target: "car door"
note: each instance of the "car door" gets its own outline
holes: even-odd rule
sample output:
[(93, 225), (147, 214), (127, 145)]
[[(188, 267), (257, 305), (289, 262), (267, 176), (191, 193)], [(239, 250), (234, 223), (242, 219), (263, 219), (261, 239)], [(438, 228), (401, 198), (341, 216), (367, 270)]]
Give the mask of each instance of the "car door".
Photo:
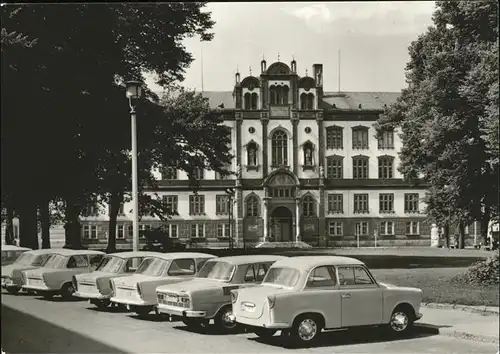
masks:
[(303, 291), (307, 293), (307, 299), (311, 307), (311, 310), (322, 312), (325, 318), (325, 328), (329, 329), (341, 327), (341, 303), (340, 294), (336, 277), (335, 269), (331, 266), (323, 265), (325, 266), (318, 266), (310, 272)]
[(355, 265), (357, 266), (341, 266), (337, 267), (339, 283), (339, 288), (341, 296), (341, 307), (342, 327), (347, 327), (356, 326), (381, 324), (383, 317), (383, 291), (368, 273), (364, 267)]

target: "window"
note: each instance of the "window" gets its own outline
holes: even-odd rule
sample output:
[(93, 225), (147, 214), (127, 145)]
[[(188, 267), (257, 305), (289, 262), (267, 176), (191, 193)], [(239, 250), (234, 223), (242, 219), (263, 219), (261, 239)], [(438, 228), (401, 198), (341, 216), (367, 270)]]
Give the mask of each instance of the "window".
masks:
[(274, 166), (287, 165), (288, 161), (287, 156), (288, 158), (287, 143), (287, 136), (285, 132), (281, 130), (277, 130), (279, 131), (274, 132), (272, 136), (272, 165)]
[(161, 172), (163, 181), (164, 180), (177, 180), (178, 178), (178, 171), (175, 167), (169, 166), (164, 166)]
[(340, 127), (328, 127), (326, 128), (326, 132), (327, 138), (326, 136), (327, 149), (343, 149), (343, 129)]
[(98, 204), (90, 204), (92, 205), (88, 205), (82, 208), (82, 216), (86, 217), (93, 216), (98, 216), (99, 214), (99, 209), (97, 205)]
[(251, 94), (247, 92), (244, 96), (244, 109), (249, 110), (251, 109)]
[(380, 234), (383, 235), (393, 235), (395, 234), (394, 229), (394, 222), (390, 221), (383, 221), (381, 222), (380, 223)]
[(321, 266), (315, 268), (310, 274), (307, 280), (306, 284), (306, 288), (316, 288), (331, 287), (336, 285), (336, 282), (334, 272), (332, 268), (328, 266)]
[(303, 147), (304, 163), (304, 167), (310, 167), (314, 166), (314, 161), (313, 163), (314, 157), (314, 148), (313, 144), (309, 141), (305, 143)]
[(270, 88), (270, 104), (273, 105), (284, 105), (288, 104), (288, 100), (289, 88), (286, 86), (278, 86), (272, 85)]
[(330, 221), (329, 224), (329, 236), (342, 236), (343, 234), (343, 223), (339, 221)]
[(170, 224), (165, 226), (165, 231), (167, 234), (169, 238), (178, 238), (178, 225), (174, 224)]
[(331, 214), (342, 214), (343, 212), (343, 195), (341, 194), (328, 194), (328, 213)]
[(205, 199), (203, 195), (192, 195), (188, 198), (190, 198), (190, 215), (201, 215), (205, 213)]
[(368, 179), (369, 177), (369, 171), (368, 164), (369, 158), (365, 156), (357, 156), (359, 157), (354, 157), (352, 158), (353, 164), (353, 179)]
[(366, 270), (362, 267), (357, 266), (353, 267), (349, 267), (341, 266), (343, 267), (338, 267), (339, 285), (343, 286), (362, 285), (370, 285), (374, 283), (372, 279)]
[(83, 238), (86, 239), (97, 239), (97, 226), (95, 225), (83, 225), (82, 229), (83, 231)]
[(167, 213), (170, 214), (177, 214), (178, 212), (178, 197), (174, 195), (170, 195), (168, 196), (163, 196), (163, 202)]
[[(256, 264), (252, 264), (247, 267), (247, 270), (245, 274), (244, 281), (247, 282), (254, 282), (258, 281), (256, 272), (257, 273), (255, 269), (258, 265)], [(261, 279), (260, 281), (262, 281)]]
[(89, 264), (87, 256), (81, 255), (76, 255), (70, 257), (67, 264), (67, 268), (85, 268), (89, 266)]
[(168, 271), (167, 274), (171, 276), (176, 276), (191, 275), (195, 274), (196, 270), (195, 261), (192, 259), (176, 259), (172, 261)]
[(125, 237), (125, 225), (121, 224), (119, 225), (117, 225), (117, 231), (116, 235), (117, 239), (124, 239)]
[(205, 236), (205, 225), (203, 224), (192, 224), (191, 227), (191, 238), (204, 238)]
[(393, 178), (393, 164), (394, 158), (389, 156), (385, 156), (383, 157), (379, 157), (378, 160), (378, 178), (381, 179), (386, 179)]
[(256, 273), (256, 281), (261, 282), (262, 282), (271, 264), (261, 263), (262, 264), (255, 265), (254, 270), (256, 266), (257, 268), (258, 266)]
[(407, 213), (419, 213), (419, 194), (417, 193), (405, 193), (404, 196), (404, 212)]
[(274, 188), (274, 187), (269, 190), (269, 192), (270, 196), (276, 198), (293, 198), (295, 195), (295, 189), (294, 187), (290, 188)]
[(260, 202), (259, 204), (259, 199), (256, 195), (252, 195), (247, 198), (246, 206), (247, 208), (247, 217), (257, 217), (261, 214), (259, 212), (259, 208)]
[(247, 165), (252, 167), (256, 167), (258, 165), (257, 160), (257, 154), (258, 148), (256, 143), (254, 142), (250, 142), (247, 146)]
[(387, 131), (383, 131), (379, 137), (378, 140), (378, 149), (394, 149), (394, 132), (393, 130), (389, 130)]
[(379, 194), (379, 209), (380, 213), (394, 213), (394, 194), (383, 193), (384, 194), (380, 193), (382, 194)]
[(252, 93), (251, 98), (251, 104), (250, 109), (253, 110), (257, 110), (258, 106), (258, 97), (257, 93)]
[(313, 110), (314, 108), (314, 94), (310, 93), (306, 94), (307, 93), (302, 93), (300, 97), (301, 110)]
[(91, 266), (94, 271), (96, 269), (102, 260), (103, 259), (103, 255), (91, 255), (89, 256), (89, 260), (90, 268)]
[(408, 235), (419, 235), (420, 233), (419, 226), (419, 222), (417, 221), (407, 221), (406, 223), (405, 234)]
[(327, 158), (327, 178), (330, 179), (342, 179), (343, 177), (343, 157), (339, 156), (332, 156)]
[(128, 238), (132, 238), (133, 236), (133, 225), (131, 224), (127, 226), (127, 232)]
[(312, 217), (316, 215), (316, 207), (314, 197), (310, 195), (307, 195), (303, 198), (302, 205), (303, 210), (302, 215), (304, 217)]
[(369, 233), (368, 228), (368, 222), (362, 221), (364, 222), (356, 222), (355, 225), (355, 235), (364, 236), (368, 236)]
[(228, 195), (217, 195), (216, 198), (216, 215), (228, 215), (230, 210), (230, 206), (229, 197)]
[(193, 170), (193, 178), (197, 180), (203, 180), (204, 178), (204, 169), (201, 167), (195, 167)]
[(217, 237), (220, 238), (229, 238), (231, 234), (230, 225), (230, 224), (226, 223), (228, 224), (218, 224), (217, 227)]
[(354, 213), (368, 213), (369, 211), (368, 194), (354, 194)]
[(369, 148), (368, 139), (368, 130), (370, 130), (366, 127), (356, 127), (352, 129), (352, 148), (355, 149), (367, 149)]
[(146, 233), (151, 230), (151, 225), (145, 224), (140, 224), (139, 227), (139, 237), (143, 239), (146, 238)]

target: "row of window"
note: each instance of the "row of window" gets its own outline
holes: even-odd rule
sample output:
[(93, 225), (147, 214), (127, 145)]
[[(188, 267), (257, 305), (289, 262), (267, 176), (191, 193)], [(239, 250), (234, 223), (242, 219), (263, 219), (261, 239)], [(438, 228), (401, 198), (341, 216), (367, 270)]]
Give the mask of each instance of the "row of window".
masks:
[[(327, 149), (343, 149), (344, 147), (343, 127), (337, 126), (331, 126), (326, 128), (326, 145)], [(369, 127), (362, 126), (352, 127), (352, 149), (369, 149)], [(378, 149), (394, 149), (394, 131), (390, 130), (382, 132), (378, 138)]]
[[(118, 224), (116, 231), (116, 238), (120, 239), (133, 238), (133, 225), (129, 223), (125, 224)], [(85, 239), (98, 239), (98, 232), (97, 225), (82, 225), (82, 237)], [(190, 238), (206, 238), (205, 229), (206, 231), (205, 224), (191, 224), (190, 231)], [(231, 234), (231, 228), (229, 223), (219, 223), (217, 226), (217, 238), (229, 238)], [(163, 225), (164, 231), (169, 238), (179, 238), (179, 225), (174, 224)], [(145, 239), (145, 235), (144, 232), (151, 230), (151, 225), (145, 224), (139, 224), (139, 235), (141, 239)]]
[[(344, 230), (344, 221), (330, 221), (328, 225), (328, 232), (329, 236), (335, 237), (347, 235), (364, 236), (370, 236), (369, 223), (365, 221), (355, 222), (353, 230)], [(379, 235), (384, 236), (391, 236), (395, 235), (395, 223), (392, 221), (381, 221), (378, 226), (377, 230)], [(406, 221), (405, 224), (405, 235), (420, 235), (420, 221)]]
[[(335, 194), (328, 194), (327, 201), (327, 210), (329, 214), (344, 214), (344, 205), (343, 194)], [(353, 213), (369, 213), (369, 194), (367, 193), (353, 194)], [(404, 193), (404, 212), (408, 214), (419, 213), (419, 193)], [(379, 213), (394, 213), (394, 193), (379, 193)]]

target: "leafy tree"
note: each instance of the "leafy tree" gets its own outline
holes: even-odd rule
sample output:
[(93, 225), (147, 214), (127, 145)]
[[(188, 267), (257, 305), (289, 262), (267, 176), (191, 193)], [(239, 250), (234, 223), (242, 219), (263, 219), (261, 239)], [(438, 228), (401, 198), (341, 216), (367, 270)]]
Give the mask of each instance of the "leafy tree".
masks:
[(498, 169), (493, 158), (494, 144), (494, 111), (498, 112), (498, 98), (494, 99), (493, 92), (498, 89), (498, 48), (497, 6), (496, 2), (437, 1), (433, 18), (434, 24), (409, 47), (410, 59), (406, 67), (406, 75), (409, 86), (402, 91), (402, 95), (380, 118), (376, 127), (379, 132), (387, 129), (400, 128), (403, 144), (399, 169), (409, 181), (414, 181), (421, 177), (431, 185), (427, 197), (427, 213), (437, 221), (449, 226), (453, 220), (458, 227), (460, 232), (460, 247), (464, 247), (464, 226), (476, 219), (487, 225), (494, 205), (498, 204), (498, 183), (491, 183), (498, 178)]

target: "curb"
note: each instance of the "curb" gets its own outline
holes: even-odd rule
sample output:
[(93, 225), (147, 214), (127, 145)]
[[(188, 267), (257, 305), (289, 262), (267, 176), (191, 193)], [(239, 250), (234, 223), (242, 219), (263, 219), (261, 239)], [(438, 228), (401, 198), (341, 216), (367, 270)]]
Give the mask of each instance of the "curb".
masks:
[(421, 323), (414, 323), (415, 328), (424, 333), (437, 334), (441, 335), (460, 339), (476, 341), (480, 342), (487, 343), (497, 344), (499, 341), (498, 337), (488, 336), (475, 334), (442, 328), (431, 324)]
[(438, 303), (421, 303), (421, 306), (424, 307), (436, 309), (445, 309), (460, 310), (471, 313), (475, 313), (487, 316), (492, 316), (494, 315), (499, 316), (500, 312), (498, 307), (486, 306), (471, 306), (454, 304)]

